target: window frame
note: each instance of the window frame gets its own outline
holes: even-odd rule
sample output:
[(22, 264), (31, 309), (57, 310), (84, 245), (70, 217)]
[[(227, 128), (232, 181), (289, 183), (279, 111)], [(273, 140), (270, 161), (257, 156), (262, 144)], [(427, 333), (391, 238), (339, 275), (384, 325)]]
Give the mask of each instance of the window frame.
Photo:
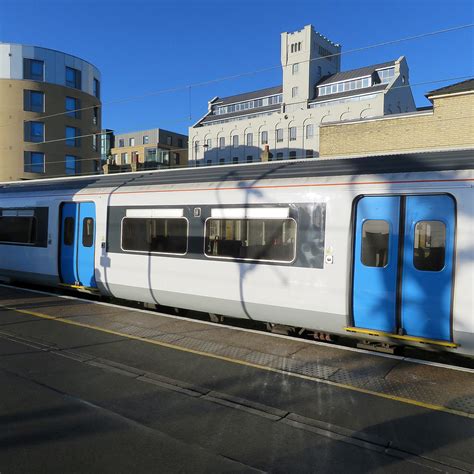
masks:
[[(127, 253), (134, 253), (148, 255), (180, 256), (184, 256), (188, 254), (189, 248), (189, 220), (186, 216), (178, 217), (143, 217), (127, 216), (125, 215), (121, 220), (120, 245), (122, 252)], [(149, 251), (139, 250), (129, 250), (123, 248), (123, 228), (125, 219), (163, 219), (184, 220), (186, 223), (186, 250), (184, 253), (164, 252)]]
[[(391, 245), (390, 241), (392, 234), (392, 226), (391, 222), (387, 219), (375, 219), (369, 218), (363, 220), (360, 230), (360, 262), (363, 267), (367, 268), (386, 269), (390, 264), (390, 255)], [(388, 229), (387, 233), (386, 246), (386, 261), (385, 265), (370, 265), (365, 263), (367, 260), (364, 261), (364, 257), (367, 257), (364, 252), (364, 229), (365, 225), (369, 222), (374, 222), (374, 221), (379, 223), (382, 222), (386, 224)]]
[[(413, 248), (412, 250), (413, 254), (412, 263), (414, 269), (419, 272), (425, 272), (438, 273), (443, 271), (446, 267), (446, 252), (448, 245), (448, 227), (447, 223), (440, 219), (420, 219), (414, 223), (413, 228)], [(419, 224), (431, 224), (435, 222), (442, 224), (443, 228), (443, 240), (444, 246), (442, 247), (444, 252), (443, 255), (443, 265), (438, 269), (430, 269), (420, 268), (419, 263), (424, 263), (423, 261), (418, 263), (415, 255), (417, 235), (417, 228)], [(423, 247), (419, 246), (418, 249), (422, 249), (433, 248), (430, 243), (430, 247)]]
[[(280, 217), (248, 217), (241, 219), (234, 218), (234, 219), (210, 216), (204, 220), (203, 253), (206, 258), (211, 259), (245, 262), (261, 263), (268, 264), (280, 264), (291, 265), (296, 261), (297, 257), (298, 226), (296, 219), (290, 216), (284, 218)], [(293, 247), (293, 257), (291, 261), (283, 260), (274, 260), (262, 259), (244, 258), (230, 257), (207, 254), (206, 248), (207, 232), (207, 222), (211, 220), (252, 220), (256, 221), (261, 220), (290, 220), (294, 222), (295, 228), (295, 235)], [(248, 208), (252, 210), (257, 208)]]
[(32, 242), (20, 242), (12, 241), (0, 240), (0, 245), (16, 245), (33, 247), (37, 246), (38, 238), (38, 221), (37, 217), (35, 213), (35, 209), (27, 208), (9, 208), (7, 209), (3, 208), (2, 212), (6, 210), (9, 211), (33, 211), (33, 215), (29, 216), (8, 216), (0, 215), (0, 219), (8, 217), (22, 217), (32, 219), (34, 222), (34, 238)]

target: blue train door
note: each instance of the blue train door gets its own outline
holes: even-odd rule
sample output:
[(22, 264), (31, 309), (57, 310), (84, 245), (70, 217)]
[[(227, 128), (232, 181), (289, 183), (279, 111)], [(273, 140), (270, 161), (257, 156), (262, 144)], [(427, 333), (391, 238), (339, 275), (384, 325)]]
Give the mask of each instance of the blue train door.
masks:
[(61, 279), (63, 283), (73, 285), (79, 285), (89, 287), (96, 287), (94, 274), (95, 266), (94, 262), (95, 244), (95, 204), (88, 202), (72, 202), (70, 203), (64, 203), (61, 208), (60, 258), (60, 269)]
[(396, 331), (397, 303), (397, 285), (400, 197), (365, 197), (359, 200), (357, 207), (356, 224), (354, 266), (353, 307), (354, 323), (356, 327), (375, 329), (386, 332), (392, 332)]
[(401, 302), (401, 326), (407, 334), (430, 339), (451, 340), (451, 311), (455, 223), (455, 209), (453, 199), (446, 195), (436, 195), (434, 196), (410, 196), (406, 198), (405, 226)]
[(455, 221), (455, 206), (452, 198), (445, 195), (426, 196), (405, 196), (364, 197), (357, 202), (355, 229), (353, 297), (352, 303), (354, 327), (428, 339), (451, 340), (451, 311)]

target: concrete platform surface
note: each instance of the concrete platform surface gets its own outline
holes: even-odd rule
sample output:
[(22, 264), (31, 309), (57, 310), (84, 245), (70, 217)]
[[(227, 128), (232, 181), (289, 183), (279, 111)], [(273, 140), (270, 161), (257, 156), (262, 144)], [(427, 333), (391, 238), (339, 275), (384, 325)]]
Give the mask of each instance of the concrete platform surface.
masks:
[[(95, 470), (121, 472), (129, 470), (129, 457), (141, 456), (135, 472), (144, 472), (160, 465), (165, 472), (244, 472), (248, 470), (286, 472), (384, 472), (417, 471), (471, 472), (474, 468), (474, 374), (468, 370), (455, 370), (287, 338), (171, 317), (166, 315), (0, 286), (0, 384), (11, 387), (0, 396), (0, 418), (8, 427), (0, 444), (0, 472), (30, 472), (33, 465), (39, 468), (33, 472), (80, 472)], [(81, 471), (78, 459), (89, 447), (94, 454), (83, 460)], [(15, 465), (15, 457), (23, 458)]]

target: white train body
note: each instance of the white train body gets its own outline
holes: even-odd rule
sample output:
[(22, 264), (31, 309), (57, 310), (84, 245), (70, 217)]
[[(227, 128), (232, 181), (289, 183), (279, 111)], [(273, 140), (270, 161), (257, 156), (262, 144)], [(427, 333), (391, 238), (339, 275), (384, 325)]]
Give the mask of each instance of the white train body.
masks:
[[(336, 174), (328, 176), (312, 176), (310, 172), (292, 174), (299, 165), (292, 162), (287, 173), (267, 173), (283, 163), (218, 167), (225, 180), (204, 182), (204, 170), (160, 171), (141, 175), (142, 183), (132, 174), (106, 177), (74, 178), (6, 185), (0, 189), (0, 208), (3, 217), (29, 215), (31, 209), (47, 209), (47, 232), (36, 223), (35, 234), (42, 233), (42, 245), (0, 243), (0, 275), (6, 279), (55, 286), (66, 283), (60, 262), (63, 257), (64, 203), (94, 203), (95, 210), (92, 247), (94, 283), (66, 282), (94, 286), (103, 294), (119, 298), (311, 329), (327, 333), (407, 343), (420, 342), (465, 354), (474, 355), (474, 254), (472, 237), (474, 233), (474, 203), (472, 161), (470, 165), (445, 170), (366, 174)], [(392, 197), (400, 202), (402, 219), (412, 196), (440, 196), (454, 205), (453, 252), (450, 287), (449, 334), (441, 338), (407, 333), (400, 329), (406, 297), (395, 295), (398, 324), (390, 330), (357, 323), (356, 273), (364, 280), (367, 267), (359, 271), (356, 253), (358, 204), (363, 197)], [(293, 259), (279, 260), (233, 258), (209, 253), (219, 236), (205, 240), (206, 222), (215, 215), (229, 220), (234, 216), (243, 221), (259, 215), (268, 222), (275, 214), (287, 220), (287, 228), (296, 228)], [(138, 216), (145, 220), (154, 216), (181, 218), (186, 221), (188, 241), (184, 255), (147, 251), (123, 251), (123, 219)], [(308, 238), (313, 230), (300, 221), (304, 209), (316, 210), (324, 221), (319, 235), (318, 248), (313, 249)], [(398, 293), (409, 270), (397, 272)], [(381, 271), (388, 266), (377, 263), (367, 271)], [(425, 254), (436, 244), (431, 236)], [(193, 173), (199, 173), (200, 180), (193, 180)], [(443, 258), (450, 259), (447, 246)], [(233, 178), (236, 172), (241, 172), (243, 177)], [(450, 224), (446, 223), (446, 236), (450, 231)], [(469, 163), (465, 156), (461, 163)], [(385, 301), (383, 294), (378, 301)], [(427, 272), (419, 272), (420, 278)]]

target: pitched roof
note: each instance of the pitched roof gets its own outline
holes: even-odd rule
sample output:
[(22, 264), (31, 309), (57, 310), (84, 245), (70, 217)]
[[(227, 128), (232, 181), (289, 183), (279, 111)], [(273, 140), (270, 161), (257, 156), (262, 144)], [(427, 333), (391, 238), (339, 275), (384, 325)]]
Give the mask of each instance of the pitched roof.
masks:
[(428, 96), (427, 97), (439, 95), (450, 94), (473, 91), (474, 89), (474, 78), (472, 78), (467, 80), (460, 82), (431, 91), (424, 95)]
[(339, 72), (330, 76), (323, 78), (316, 86), (320, 86), (333, 83), (372, 75), (376, 70), (394, 66), (396, 62), (395, 60), (387, 62), (368, 66), (352, 70)]
[(230, 96), (222, 98), (218, 98), (214, 103), (220, 105), (225, 105), (243, 101), (274, 95), (282, 93), (282, 85), (280, 85), (271, 87), (254, 91), (244, 93)]
[(210, 123), (221, 120), (226, 120), (226, 119), (245, 115), (256, 114), (280, 110), (281, 104), (275, 104), (274, 105), (266, 106), (240, 111), (224, 114), (218, 115), (210, 114), (205, 116), (199, 123), (200, 124), (206, 123)]

